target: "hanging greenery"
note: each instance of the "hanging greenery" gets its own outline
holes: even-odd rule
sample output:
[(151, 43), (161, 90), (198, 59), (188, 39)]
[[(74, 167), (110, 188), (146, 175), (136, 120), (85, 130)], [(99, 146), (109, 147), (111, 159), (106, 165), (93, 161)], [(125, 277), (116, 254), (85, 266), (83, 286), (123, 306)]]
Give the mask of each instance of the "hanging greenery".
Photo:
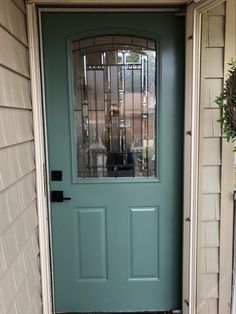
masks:
[[(226, 137), (227, 141), (230, 141), (235, 142), (236, 140), (236, 60), (232, 60), (229, 64), (230, 65), (230, 69), (228, 73), (229, 74), (227, 78), (223, 89), (221, 93), (216, 99), (215, 101), (219, 106), (222, 110), (221, 119), (220, 117), (219, 122), (221, 122), (223, 129), (224, 134)], [(236, 152), (236, 147), (234, 149)]]

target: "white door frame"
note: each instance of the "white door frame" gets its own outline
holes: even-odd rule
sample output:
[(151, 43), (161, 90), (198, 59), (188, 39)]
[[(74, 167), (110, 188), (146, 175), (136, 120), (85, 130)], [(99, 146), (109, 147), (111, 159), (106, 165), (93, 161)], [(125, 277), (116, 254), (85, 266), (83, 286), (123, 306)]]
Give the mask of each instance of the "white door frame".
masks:
[[(204, 11), (224, 1), (232, 2), (235, 0), (201, 0), (196, 3), (191, 2), (187, 10), (186, 37), (186, 68), (185, 101), (184, 153), (184, 171), (183, 175), (184, 181), (183, 228), (183, 295), (182, 306), (183, 314), (196, 314), (197, 274), (198, 203), (198, 178), (199, 162), (198, 158), (199, 146), (199, 138), (198, 134), (199, 124), (199, 91), (201, 16)], [(47, 144), (45, 136), (45, 126), (43, 104), (43, 92), (41, 72), (39, 27), (38, 18), (38, 13), (39, 5), (65, 5), (69, 7), (70, 4), (76, 5), (86, 4), (123, 4), (132, 6), (132, 4), (145, 5), (149, 4), (155, 6), (155, 10), (160, 10), (156, 5), (163, 4), (173, 4), (180, 5), (186, 2), (185, 0), (130, 0), (126, 1), (122, 0), (66, 0), (28, 0), (27, 10), (29, 48), (32, 102), (33, 110), (33, 123), (35, 139), (36, 186), (37, 188), (37, 203), (39, 227), (40, 259), (41, 266), (42, 286), (43, 314), (49, 314), (53, 313), (53, 291), (51, 279), (52, 271), (50, 256), (49, 199), (47, 164)], [(58, 10), (54, 8), (47, 7), (47, 10)], [(124, 6), (122, 10), (131, 10)], [(109, 8), (105, 9), (103, 7), (99, 10), (109, 10)], [(136, 6), (135, 10), (141, 10)]]

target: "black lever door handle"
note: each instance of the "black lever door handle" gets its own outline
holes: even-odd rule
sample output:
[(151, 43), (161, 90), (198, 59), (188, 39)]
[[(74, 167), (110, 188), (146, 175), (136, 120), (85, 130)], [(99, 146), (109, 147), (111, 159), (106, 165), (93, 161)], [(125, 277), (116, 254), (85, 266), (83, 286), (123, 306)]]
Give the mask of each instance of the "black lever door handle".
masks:
[(69, 197), (63, 197), (63, 200), (71, 200), (71, 198)]
[(66, 200), (71, 200), (71, 198), (69, 197), (64, 197), (64, 195), (63, 191), (51, 191), (51, 202), (62, 202)]

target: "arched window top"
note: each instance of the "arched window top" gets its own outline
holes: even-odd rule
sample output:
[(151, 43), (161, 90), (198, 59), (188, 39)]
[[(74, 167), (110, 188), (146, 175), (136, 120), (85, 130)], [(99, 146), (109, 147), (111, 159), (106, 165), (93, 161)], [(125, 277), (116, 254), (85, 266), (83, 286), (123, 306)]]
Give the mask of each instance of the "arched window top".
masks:
[(155, 41), (143, 37), (126, 35), (104, 35), (102, 36), (96, 36), (83, 39), (76, 40), (72, 42), (72, 51), (79, 51), (82, 55), (107, 51), (131, 50), (139, 52), (147, 50), (156, 50), (156, 45)]

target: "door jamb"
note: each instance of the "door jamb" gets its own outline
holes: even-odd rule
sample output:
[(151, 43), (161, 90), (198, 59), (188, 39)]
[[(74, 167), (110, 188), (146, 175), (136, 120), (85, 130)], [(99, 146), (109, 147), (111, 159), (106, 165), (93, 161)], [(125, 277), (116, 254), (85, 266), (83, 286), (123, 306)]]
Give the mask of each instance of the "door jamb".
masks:
[(40, 255), (41, 284), (42, 286), (42, 300), (43, 314), (49, 314), (54, 313), (53, 308), (53, 287), (51, 278), (52, 274), (52, 270), (50, 249), (51, 238), (49, 224), (49, 203), (48, 178), (46, 164), (46, 139), (44, 131), (44, 122), (42, 86), (41, 82), (42, 78), (41, 75), (39, 30), (37, 6), (34, 4), (27, 4), (27, 27), (28, 31), (29, 53), (30, 74), (31, 82), (31, 94), (33, 117), (34, 143), (35, 155), (36, 179), (37, 210), (38, 214), (39, 239)]

